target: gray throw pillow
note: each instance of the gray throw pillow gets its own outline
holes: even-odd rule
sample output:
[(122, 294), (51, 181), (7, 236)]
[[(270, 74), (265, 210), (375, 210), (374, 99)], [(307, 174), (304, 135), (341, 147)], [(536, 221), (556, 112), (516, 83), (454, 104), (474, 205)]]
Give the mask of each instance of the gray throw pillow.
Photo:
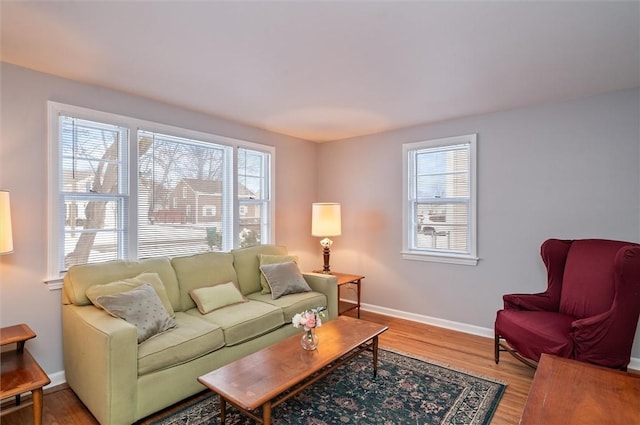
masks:
[(97, 298), (97, 302), (111, 315), (125, 320), (137, 327), (137, 342), (141, 343), (155, 335), (168, 330), (176, 326), (176, 322), (168, 313), (158, 295), (151, 284), (144, 284), (132, 290), (115, 294), (101, 296)]
[(277, 299), (284, 295), (311, 291), (311, 289), (303, 277), (296, 263), (292, 261), (287, 262), (261, 265), (260, 269), (266, 279), (271, 291), (272, 299)]
[[(293, 261), (297, 263), (298, 259), (298, 256), (286, 255), (273, 255), (259, 254), (259, 264), (260, 266), (268, 264), (280, 263)], [(260, 278), (261, 280), (262, 294), (267, 294), (271, 293), (269, 285), (263, 273), (262, 272)]]

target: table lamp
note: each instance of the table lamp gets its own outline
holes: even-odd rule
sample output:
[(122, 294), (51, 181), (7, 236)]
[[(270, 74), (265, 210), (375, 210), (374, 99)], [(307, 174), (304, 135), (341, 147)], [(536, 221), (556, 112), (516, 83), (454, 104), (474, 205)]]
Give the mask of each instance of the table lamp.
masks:
[(330, 267), (329, 263), (330, 253), (330, 248), (333, 242), (329, 237), (341, 235), (341, 205), (338, 203), (312, 203), (312, 236), (320, 237), (324, 238), (319, 242), (323, 248), (324, 265), (322, 273), (330, 274)]
[(4, 190), (0, 190), (0, 255), (13, 252), (12, 225), (11, 221), (10, 200), (9, 192)]

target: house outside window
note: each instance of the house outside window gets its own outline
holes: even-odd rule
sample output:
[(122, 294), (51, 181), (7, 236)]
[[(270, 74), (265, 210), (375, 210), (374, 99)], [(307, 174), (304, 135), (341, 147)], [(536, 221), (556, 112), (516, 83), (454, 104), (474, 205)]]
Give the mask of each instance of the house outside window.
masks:
[(203, 206), (203, 216), (208, 217), (212, 217), (216, 215), (216, 209), (215, 205), (207, 205)]
[(433, 261), (471, 265), (477, 264), (476, 235), (476, 134), (403, 144), (403, 168), (404, 172), (403, 193), (403, 258), (411, 260)]
[[(49, 102), (50, 125), (49, 142), (51, 147), (49, 205), (49, 280), (54, 281), (72, 265), (119, 259), (134, 260), (140, 258), (183, 255), (214, 250), (228, 251), (243, 244), (273, 243), (271, 188), (273, 178), (259, 173), (271, 173), (276, 149), (268, 146), (153, 123), (117, 115)], [(241, 234), (247, 224), (240, 221), (241, 200), (257, 201), (262, 213), (252, 215), (253, 238), (242, 238)], [(246, 176), (250, 176), (248, 183), (257, 190), (248, 189)]]

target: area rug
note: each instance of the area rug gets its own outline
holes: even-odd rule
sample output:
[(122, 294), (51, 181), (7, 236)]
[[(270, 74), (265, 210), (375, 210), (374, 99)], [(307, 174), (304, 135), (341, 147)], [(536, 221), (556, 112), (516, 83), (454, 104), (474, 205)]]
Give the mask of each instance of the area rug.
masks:
[[(505, 383), (384, 350), (379, 350), (378, 376), (373, 378), (371, 352), (363, 353), (298, 394), (272, 410), (272, 421), (274, 425), (295, 424), (314, 425), (355, 424), (413, 425), (422, 424), (453, 424), (488, 425), (506, 388)], [(219, 423), (219, 403), (217, 395), (209, 393), (184, 407), (150, 423), (152, 425), (206, 425)], [(247, 425), (255, 423), (228, 404), (226, 423), (232, 425)]]

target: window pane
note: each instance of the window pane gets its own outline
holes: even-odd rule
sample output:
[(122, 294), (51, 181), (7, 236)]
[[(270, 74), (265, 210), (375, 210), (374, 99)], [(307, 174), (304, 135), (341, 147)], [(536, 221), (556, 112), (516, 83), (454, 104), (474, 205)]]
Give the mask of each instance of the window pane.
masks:
[(87, 196), (83, 198), (63, 197), (64, 201), (64, 270), (73, 265), (123, 258), (124, 254), (123, 240), (126, 227), (123, 217), (124, 205), (124, 199), (109, 199), (92, 200)]
[(471, 221), (470, 143), (435, 144), (430, 142), (422, 142), (413, 145), (417, 148), (407, 150), (407, 160), (410, 161), (409, 171), (408, 198), (410, 209), (408, 232), (409, 250), (427, 251), (456, 254), (471, 254)]
[(423, 203), (417, 204), (415, 221), (416, 227), (415, 249), (429, 250), (433, 249), (468, 253), (468, 240), (467, 236), (468, 228), (468, 204), (464, 203)]
[(262, 152), (238, 148), (238, 184), (239, 218), (239, 246), (243, 247), (269, 243), (269, 218), (268, 214), (269, 208), (269, 165), (270, 155)]
[(66, 270), (73, 265), (122, 258), (126, 256), (124, 240), (128, 229), (126, 218), (127, 194), (125, 167), (128, 139), (128, 130), (122, 127), (65, 116), (59, 116), (59, 152), (61, 160), (58, 165), (60, 205), (59, 211), (60, 237), (64, 251), (60, 253), (58, 260), (59, 270)]
[(139, 130), (138, 221), (138, 256), (142, 258), (147, 257), (183, 255), (201, 252), (222, 250), (222, 242), (225, 231), (229, 231), (232, 221), (231, 207), (227, 195), (231, 190), (231, 181), (225, 178), (226, 173), (225, 156), (230, 154), (231, 148), (205, 142)]

